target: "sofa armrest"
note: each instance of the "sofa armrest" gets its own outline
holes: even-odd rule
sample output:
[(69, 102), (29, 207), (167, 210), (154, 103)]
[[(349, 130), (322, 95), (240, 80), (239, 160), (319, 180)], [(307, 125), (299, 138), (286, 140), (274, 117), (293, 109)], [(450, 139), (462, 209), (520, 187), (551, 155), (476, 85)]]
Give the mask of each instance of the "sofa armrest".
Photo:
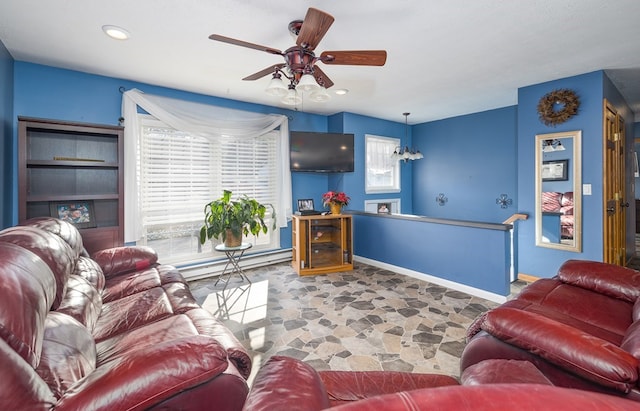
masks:
[(329, 408), (329, 403), (324, 386), (317, 372), (310, 366), (303, 362), (290, 357), (278, 356), (272, 356), (260, 369), (256, 376), (250, 392), (243, 409), (245, 411), (269, 411), (276, 410), (299, 411), (314, 411)]
[(331, 405), (335, 406), (376, 396), (420, 389), (455, 385), (459, 385), (458, 381), (449, 375), (385, 371), (366, 371), (362, 372), (346, 371), (318, 371)]
[(575, 260), (567, 260), (558, 270), (557, 278), (562, 282), (633, 303), (640, 297), (640, 272), (624, 267), (595, 261)]
[[(67, 391), (56, 405), (56, 410), (78, 410), (82, 409), (103, 410), (140, 410), (147, 409), (182, 392), (211, 380), (222, 374), (229, 365), (226, 352), (213, 338), (202, 336), (191, 336), (178, 340), (174, 340), (133, 351), (121, 358), (102, 365)], [(238, 375), (237, 380), (239, 384), (247, 384)]]
[(144, 246), (126, 246), (124, 247), (118, 247), (102, 250), (97, 252), (92, 255), (92, 259), (97, 262), (102, 269), (106, 278), (129, 272), (141, 270), (145, 269), (157, 264), (158, 257), (156, 252), (152, 248)]
[(482, 328), (495, 337), (507, 343), (529, 351), (564, 369), (591, 381), (626, 393), (638, 381), (638, 360), (622, 349), (606, 341), (574, 328), (538, 314), (505, 307), (498, 307), (488, 313)]

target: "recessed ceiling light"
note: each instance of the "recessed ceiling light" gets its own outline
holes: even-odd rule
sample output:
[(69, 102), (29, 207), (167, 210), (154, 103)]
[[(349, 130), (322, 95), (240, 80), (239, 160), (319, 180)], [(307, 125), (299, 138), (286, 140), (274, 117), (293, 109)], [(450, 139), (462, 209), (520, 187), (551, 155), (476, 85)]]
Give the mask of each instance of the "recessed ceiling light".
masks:
[(104, 25), (103, 27), (102, 25), (102, 30), (110, 37), (114, 39), (120, 40), (124, 40), (129, 39), (130, 35), (128, 31), (120, 27), (112, 25)]
[(335, 94), (338, 95), (345, 95), (350, 91), (346, 89), (337, 89), (336, 91), (335, 89)]

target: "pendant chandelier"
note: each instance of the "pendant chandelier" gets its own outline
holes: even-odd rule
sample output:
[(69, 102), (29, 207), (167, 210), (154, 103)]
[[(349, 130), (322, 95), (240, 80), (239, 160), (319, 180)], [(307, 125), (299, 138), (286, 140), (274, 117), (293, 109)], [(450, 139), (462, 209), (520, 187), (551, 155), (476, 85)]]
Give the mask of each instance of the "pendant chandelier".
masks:
[[(393, 153), (391, 156), (393, 160), (401, 160), (406, 163), (410, 160), (418, 160), (424, 158), (423, 154), (419, 150), (415, 148), (409, 149), (408, 144), (403, 147), (401, 143), (400, 145), (395, 148)], [(402, 114), (405, 116), (405, 142), (408, 142), (408, 117), (411, 113), (406, 112)]]

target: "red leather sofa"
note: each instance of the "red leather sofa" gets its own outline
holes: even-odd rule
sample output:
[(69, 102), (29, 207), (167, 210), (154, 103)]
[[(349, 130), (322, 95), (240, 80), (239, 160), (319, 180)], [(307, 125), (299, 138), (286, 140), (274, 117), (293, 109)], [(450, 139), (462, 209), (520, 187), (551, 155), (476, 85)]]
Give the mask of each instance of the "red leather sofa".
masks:
[(234, 336), (212, 316), (198, 306), (181, 274), (172, 267), (158, 264), (156, 253), (146, 247), (124, 247), (100, 251), (90, 258), (83, 249), (81, 236), (73, 225), (52, 218), (40, 218), (0, 231), (0, 406), (7, 410), (93, 410), (196, 409), (241, 410), (248, 392), (247, 379), (251, 369), (250, 357)]
[(489, 359), (511, 359), (528, 361), (535, 365), (553, 385), (590, 391), (596, 391), (619, 396), (640, 402), (639, 374), (640, 344), (640, 272), (626, 268), (593, 261), (569, 260), (562, 265), (554, 278), (540, 279), (527, 286), (516, 298), (507, 302), (478, 318), (468, 330), (468, 342), (461, 357), (461, 369), (463, 373), (468, 367)]
[(368, 372), (317, 371), (307, 364), (290, 357), (275, 356), (270, 358), (258, 372), (244, 407), (244, 411), (317, 411), (326, 409), (358, 411), (481, 410), (491, 411), (504, 410), (551, 410), (555, 411), (594, 410), (600, 411), (617, 410), (638, 410), (636, 402), (599, 393), (588, 392), (552, 386), (530, 363), (519, 361), (488, 361), (472, 366), (463, 378), (464, 386), (460, 386), (455, 379), (444, 375), (378, 371)]

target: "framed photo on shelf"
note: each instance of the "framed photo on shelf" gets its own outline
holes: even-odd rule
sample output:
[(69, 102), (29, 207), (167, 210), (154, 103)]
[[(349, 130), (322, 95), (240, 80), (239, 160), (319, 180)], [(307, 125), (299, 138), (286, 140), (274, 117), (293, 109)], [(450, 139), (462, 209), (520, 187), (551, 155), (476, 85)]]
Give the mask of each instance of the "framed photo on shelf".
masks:
[(80, 201), (52, 202), (49, 203), (51, 216), (73, 224), (78, 228), (92, 228), (97, 227), (95, 217), (94, 204), (92, 200), (82, 200)]
[(377, 213), (380, 214), (391, 214), (391, 203), (389, 202), (379, 202), (381, 203), (377, 203)]
[(563, 160), (555, 160), (543, 161), (543, 163), (541, 171), (542, 181), (568, 181), (568, 159)]
[(311, 211), (315, 210), (314, 205), (314, 200), (312, 199), (298, 199), (297, 201), (298, 211)]

